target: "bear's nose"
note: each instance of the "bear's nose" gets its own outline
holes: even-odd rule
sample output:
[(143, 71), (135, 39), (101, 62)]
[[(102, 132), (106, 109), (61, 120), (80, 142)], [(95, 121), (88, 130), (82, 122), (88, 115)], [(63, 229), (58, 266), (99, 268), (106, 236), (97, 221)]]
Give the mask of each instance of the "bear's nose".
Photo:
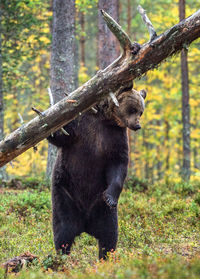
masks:
[(141, 129), (141, 125), (140, 124), (136, 124), (138, 125), (135, 125), (134, 129), (135, 131)]

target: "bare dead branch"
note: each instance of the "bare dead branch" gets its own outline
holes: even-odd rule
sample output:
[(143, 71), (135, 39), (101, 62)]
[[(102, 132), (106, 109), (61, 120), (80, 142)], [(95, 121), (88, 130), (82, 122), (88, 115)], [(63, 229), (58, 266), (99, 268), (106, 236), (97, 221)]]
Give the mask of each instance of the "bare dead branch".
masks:
[[(1, 267), (5, 268), (6, 272), (6, 274), (9, 272), (17, 272), (22, 268), (28, 264), (26, 263), (30, 263), (34, 260), (38, 258), (36, 255), (32, 254), (28, 251), (16, 257), (8, 260), (7, 262), (1, 264)], [(5, 277), (6, 278), (8, 276), (5, 276)]]
[(110, 92), (109, 95), (116, 106), (119, 107), (119, 103), (114, 93), (112, 92)]
[(128, 35), (127, 34), (115, 20), (103, 10), (101, 10), (102, 15), (107, 25), (113, 34), (115, 35), (119, 42), (123, 50), (126, 51), (127, 49), (131, 49), (132, 45), (132, 43)]
[(150, 20), (146, 14), (145, 10), (139, 5), (137, 8), (137, 9), (141, 16), (143, 20), (143, 21), (147, 27), (150, 35), (150, 41), (154, 40), (157, 36), (156, 32)]
[[(54, 104), (53, 95), (50, 88), (48, 88), (48, 92), (50, 100), (50, 106), (53, 106)], [(65, 130), (62, 126), (61, 130), (64, 135), (69, 136), (69, 133), (65, 131)], [(69, 103), (69, 100), (68, 101)], [(53, 134), (52, 135), (53, 137)]]
[(70, 99), (66, 101), (69, 103), (76, 103), (78, 101)]
[(64, 135), (69, 136), (70, 134), (66, 131), (65, 130), (62, 126), (61, 131), (62, 131)]
[(50, 102), (50, 106), (54, 105), (54, 101), (52, 93), (50, 88), (49, 86), (48, 91)]
[(91, 107), (92, 112), (95, 114), (99, 113), (98, 112), (94, 107)]
[(40, 116), (43, 116), (43, 113), (34, 107), (30, 108)]
[(20, 119), (20, 123), (23, 124), (24, 122), (23, 118), (19, 112), (18, 111), (18, 115)]

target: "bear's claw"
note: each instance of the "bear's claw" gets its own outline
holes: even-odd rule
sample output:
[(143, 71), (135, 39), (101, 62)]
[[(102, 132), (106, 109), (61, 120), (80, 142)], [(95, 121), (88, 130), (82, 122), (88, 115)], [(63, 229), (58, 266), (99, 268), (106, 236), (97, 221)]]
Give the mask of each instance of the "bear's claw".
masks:
[(111, 208), (115, 208), (117, 205), (117, 201), (109, 194), (105, 192), (103, 194), (103, 198), (107, 205)]

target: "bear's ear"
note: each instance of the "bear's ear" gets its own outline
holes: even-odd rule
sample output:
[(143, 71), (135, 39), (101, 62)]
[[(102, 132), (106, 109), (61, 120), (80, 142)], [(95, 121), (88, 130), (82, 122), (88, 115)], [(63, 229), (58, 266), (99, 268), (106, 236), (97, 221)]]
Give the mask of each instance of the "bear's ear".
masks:
[(146, 98), (147, 92), (143, 89), (144, 90), (140, 90), (140, 94), (143, 98), (144, 100)]
[(133, 86), (133, 81), (129, 81), (128, 83), (127, 81), (127, 84), (123, 86), (116, 92), (116, 96), (120, 96), (122, 93), (127, 92), (132, 90)]

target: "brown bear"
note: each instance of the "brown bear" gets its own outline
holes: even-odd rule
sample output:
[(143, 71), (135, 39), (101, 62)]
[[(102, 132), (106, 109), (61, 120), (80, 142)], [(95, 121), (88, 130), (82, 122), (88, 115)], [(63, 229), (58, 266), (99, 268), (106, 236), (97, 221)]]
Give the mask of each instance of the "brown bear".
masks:
[(69, 134), (69, 136), (64, 135), (60, 130), (47, 138), (51, 143), (58, 147), (58, 156), (54, 168), (52, 178), (52, 195), (54, 244), (57, 251), (68, 254), (75, 237), (85, 232), (93, 236), (98, 240), (99, 248), (99, 258), (106, 258), (107, 252), (115, 250), (117, 242), (118, 236), (117, 204), (127, 172), (128, 160), (128, 150), (127, 127), (135, 131), (141, 128), (139, 121), (144, 109), (144, 100), (147, 92), (143, 91), (138, 92), (133, 89), (128, 89), (119, 91), (116, 96), (118, 104), (114, 103), (111, 97), (107, 100), (96, 106), (97, 113), (95, 114), (91, 111), (86, 112), (65, 126), (64, 128)]

